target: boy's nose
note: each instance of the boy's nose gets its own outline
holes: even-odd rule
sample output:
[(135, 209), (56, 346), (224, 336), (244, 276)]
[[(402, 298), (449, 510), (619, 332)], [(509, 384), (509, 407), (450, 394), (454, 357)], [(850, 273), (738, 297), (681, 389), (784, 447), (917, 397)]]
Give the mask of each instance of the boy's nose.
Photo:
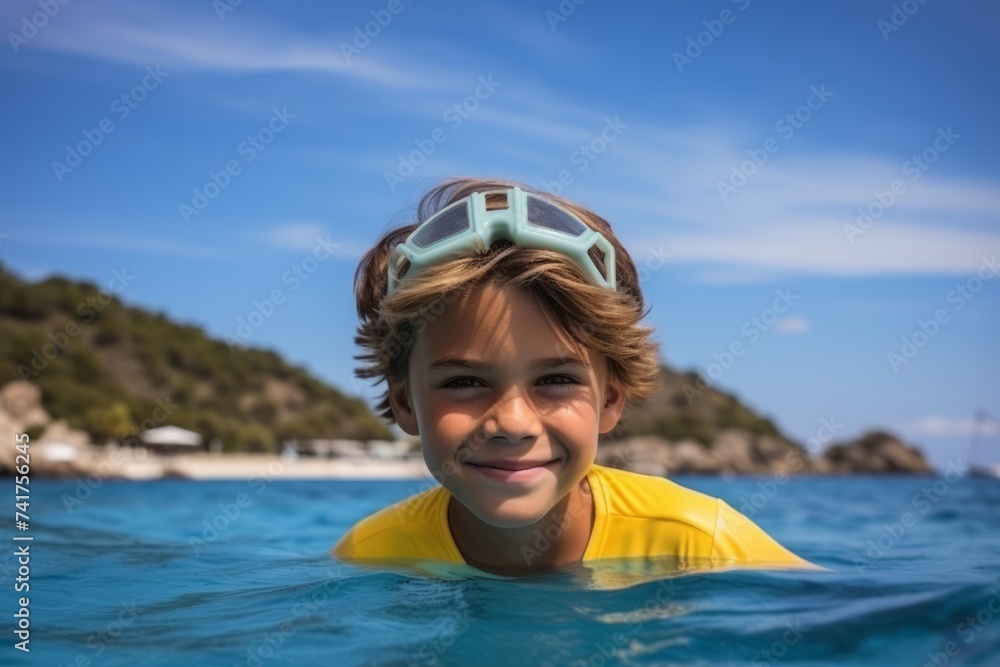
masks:
[(514, 390), (492, 405), (483, 424), (483, 431), (486, 438), (496, 440), (507, 440), (515, 443), (526, 437), (534, 437), (540, 435), (540, 420), (532, 402), (519, 391)]

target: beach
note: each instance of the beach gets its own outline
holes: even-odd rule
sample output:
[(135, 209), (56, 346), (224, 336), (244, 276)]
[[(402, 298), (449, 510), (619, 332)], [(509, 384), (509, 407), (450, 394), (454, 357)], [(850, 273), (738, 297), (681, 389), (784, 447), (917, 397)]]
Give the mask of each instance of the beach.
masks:
[(431, 478), (430, 474), (422, 458), (412, 458), (392, 460), (363, 457), (324, 459), (312, 457), (295, 458), (270, 454), (237, 453), (231, 454), (194, 453), (190, 454), (159, 455), (139, 450), (121, 448), (80, 458), (69, 465), (55, 465), (45, 471), (53, 476), (68, 477), (76, 476), (139, 480), (174, 478), (197, 480), (306, 479), (365, 479), (378, 480)]

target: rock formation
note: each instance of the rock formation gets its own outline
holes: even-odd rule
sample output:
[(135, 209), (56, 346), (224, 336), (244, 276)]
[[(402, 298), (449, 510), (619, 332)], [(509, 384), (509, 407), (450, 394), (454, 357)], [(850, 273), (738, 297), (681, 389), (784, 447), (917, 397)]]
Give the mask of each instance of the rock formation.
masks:
[(831, 473), (933, 473), (932, 469), (919, 449), (905, 444), (897, 437), (884, 431), (872, 431), (851, 442), (834, 444), (825, 451), (824, 458), (829, 462)]
[(41, 434), (31, 439), (29, 448), (31, 476), (61, 475), (72, 474), (77, 469), (73, 462), (89, 448), (89, 438), (86, 433), (69, 428), (64, 420), (53, 421), (41, 405), (41, 392), (37, 385), (22, 381), (10, 381), (0, 389), (0, 473), (13, 474), (15, 470), (16, 444), (15, 435), (22, 433), (42, 430)]
[(820, 456), (813, 458), (800, 447), (782, 438), (754, 434), (738, 429), (729, 429), (719, 432), (709, 447), (692, 440), (671, 441), (657, 436), (639, 436), (603, 444), (598, 448), (597, 463), (651, 475), (686, 474), (769, 474), (781, 471), (789, 474), (860, 473), (904, 473), (929, 474), (934, 472), (919, 450), (905, 444), (895, 436), (881, 431), (871, 432), (852, 442), (832, 445)]

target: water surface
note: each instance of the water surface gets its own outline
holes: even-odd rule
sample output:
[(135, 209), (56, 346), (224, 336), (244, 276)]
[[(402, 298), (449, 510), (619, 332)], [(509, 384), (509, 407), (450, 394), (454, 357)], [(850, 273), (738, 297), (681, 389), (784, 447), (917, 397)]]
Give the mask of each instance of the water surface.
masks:
[(31, 654), (13, 650), (14, 579), (18, 570), (12, 547), (0, 556), (1, 608), (5, 626), (2, 665), (554, 665), (892, 665), (1000, 665), (1000, 482), (965, 478), (802, 478), (775, 485), (773, 478), (675, 478), (677, 482), (719, 497), (747, 513), (782, 544), (833, 572), (730, 571), (670, 573), (669, 562), (624, 567), (620, 588), (588, 586), (586, 569), (527, 579), (446, 579), (342, 565), (326, 553), (353, 521), (425, 487), (425, 481), (307, 481), (192, 482), (36, 481), (32, 484)]

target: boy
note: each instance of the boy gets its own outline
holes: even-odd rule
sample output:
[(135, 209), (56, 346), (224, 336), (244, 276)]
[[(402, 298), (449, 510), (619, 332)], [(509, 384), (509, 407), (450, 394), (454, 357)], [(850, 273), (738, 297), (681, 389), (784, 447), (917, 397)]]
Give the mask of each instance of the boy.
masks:
[(595, 465), (598, 435), (612, 431), (628, 406), (646, 398), (654, 390), (659, 361), (651, 329), (642, 325), (643, 301), (635, 265), (605, 220), (576, 204), (505, 182), (458, 179), (443, 183), (425, 196), (418, 211), (422, 223), (387, 232), (361, 261), (354, 281), (361, 321), (356, 342), (369, 351), (357, 358), (370, 362), (356, 374), (387, 381), (378, 413), (410, 434), (420, 436), (425, 463), (441, 486), (414, 495), (359, 522), (336, 544), (333, 553), (343, 560), (359, 562), (442, 561), (506, 576), (552, 571), (602, 559), (673, 557), (685, 562), (811, 567), (726, 503), (670, 481)]

